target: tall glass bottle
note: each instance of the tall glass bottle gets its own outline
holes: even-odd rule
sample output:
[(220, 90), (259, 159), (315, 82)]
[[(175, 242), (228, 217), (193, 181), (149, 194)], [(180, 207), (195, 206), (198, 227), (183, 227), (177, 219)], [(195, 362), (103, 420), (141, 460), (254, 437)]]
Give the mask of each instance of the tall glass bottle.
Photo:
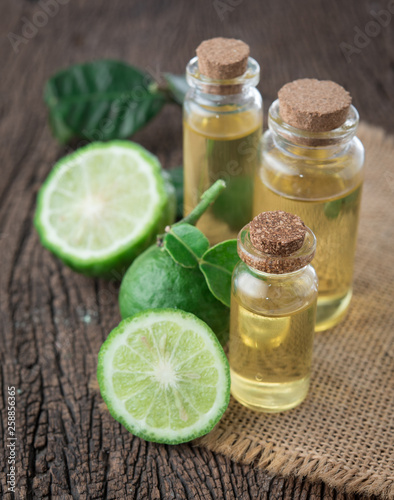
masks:
[[(342, 109), (343, 117), (331, 115), (331, 126), (335, 123), (335, 128), (327, 130), (318, 130), (327, 126), (323, 109), (335, 109), (335, 95), (322, 97), (317, 91), (319, 99), (314, 100), (313, 84), (307, 99), (302, 96), (302, 82), (295, 90), (294, 99), (301, 93), (298, 111), (301, 118), (311, 116), (311, 109), (320, 107), (320, 123), (305, 120), (304, 128), (290, 124), (292, 117), (281, 111), (280, 98), (273, 103), (269, 111), (269, 130), (263, 135), (262, 148), (262, 163), (256, 178), (254, 192), (254, 214), (269, 210), (284, 210), (299, 215), (305, 223), (317, 236), (317, 249), (314, 264), (319, 280), (319, 293), (317, 311), (316, 330), (321, 331), (333, 327), (345, 316), (352, 296), (352, 279), (363, 177), (364, 149), (356, 134), (359, 118), (356, 108), (349, 105)], [(312, 80), (312, 82), (336, 84)]]
[(198, 57), (193, 58), (186, 67), (187, 80), (190, 87), (184, 102), (183, 114), (184, 198), (184, 210), (185, 216), (196, 206), (203, 192), (219, 178), (226, 180), (227, 187), (214, 204), (201, 218), (197, 226), (203, 231), (212, 244), (231, 238), (235, 238), (239, 231), (252, 217), (253, 182), (260, 159), (259, 147), (262, 127), (262, 97), (255, 87), (259, 81), (260, 69), (256, 61), (248, 56), (250, 47), (238, 40), (216, 38), (202, 43), (197, 50)]
[[(241, 261), (234, 269), (232, 281), (229, 358), (231, 373), (231, 393), (240, 403), (256, 411), (277, 412), (293, 408), (303, 401), (309, 390), (317, 295), (317, 276), (311, 264), (316, 248), (316, 240), (311, 230), (305, 227), (297, 216), (280, 211), (263, 213), (242, 229), (238, 237), (238, 251)], [(256, 237), (268, 241), (278, 236), (281, 248), (276, 245), (266, 248), (256, 244)], [(303, 230), (301, 240), (294, 239), (293, 225), (301, 222)], [(267, 232), (260, 231), (262, 224), (268, 228)], [(288, 251), (283, 252), (283, 243), (288, 246)]]

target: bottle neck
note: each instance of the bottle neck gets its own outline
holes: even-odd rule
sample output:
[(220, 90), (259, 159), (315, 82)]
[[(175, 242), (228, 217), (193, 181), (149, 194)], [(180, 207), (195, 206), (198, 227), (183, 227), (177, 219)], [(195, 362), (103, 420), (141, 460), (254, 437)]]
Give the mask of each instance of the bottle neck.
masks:
[(281, 274), (277, 274), (261, 271), (243, 262), (244, 265), (246, 265), (250, 272), (254, 275), (265, 281), (273, 281), (277, 282), (286, 281), (294, 278), (299, 275), (303, 273), (310, 264), (309, 264), (294, 271), (286, 273)]
[(248, 224), (239, 232), (237, 240), (237, 246), (238, 254), (241, 259), (253, 272), (258, 273), (262, 277), (266, 276), (272, 278), (289, 276), (300, 271), (309, 265), (315, 255), (316, 247), (316, 238), (313, 232), (308, 228), (306, 228), (306, 233), (302, 247), (289, 255), (273, 255), (261, 252), (254, 247), (250, 238), (250, 229)]
[(359, 121), (359, 116), (355, 107), (351, 106), (346, 120), (342, 126), (330, 131), (322, 132), (312, 132), (294, 127), (283, 121), (279, 112), (279, 100), (275, 100), (272, 104), (269, 110), (268, 123), (276, 147), (287, 154), (308, 159), (326, 159), (335, 156), (344, 152), (349, 146), (356, 133)]
[(234, 96), (247, 93), (250, 89), (255, 87), (259, 83), (260, 75), (260, 68), (257, 62), (252, 58), (248, 58), (247, 68), (244, 74), (233, 79), (225, 80), (217, 80), (204, 76), (199, 72), (198, 63), (198, 57), (194, 57), (188, 64), (186, 68), (186, 78), (187, 82), (197, 95), (210, 101), (216, 102), (217, 104), (226, 103)]

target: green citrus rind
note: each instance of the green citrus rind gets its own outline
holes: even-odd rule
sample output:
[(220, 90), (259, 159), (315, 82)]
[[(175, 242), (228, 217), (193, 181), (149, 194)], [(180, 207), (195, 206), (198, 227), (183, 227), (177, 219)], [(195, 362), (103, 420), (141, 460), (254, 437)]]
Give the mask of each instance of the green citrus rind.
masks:
[[(97, 375), (101, 394), (113, 418), (119, 422), (130, 432), (134, 435), (149, 441), (166, 444), (178, 444), (192, 440), (207, 434), (219, 422), (229, 403), (230, 397), (230, 372), (228, 360), (213, 331), (201, 320), (194, 315), (177, 309), (156, 309), (144, 311), (124, 320), (111, 332), (99, 351)], [(206, 387), (216, 387), (216, 397), (214, 403), (209, 410), (191, 426), (178, 429), (160, 429), (146, 423), (147, 415), (144, 422), (135, 418), (127, 412), (126, 407), (128, 400), (123, 403), (116, 397), (112, 374), (116, 374), (112, 362), (116, 354), (120, 352), (120, 348), (131, 345), (127, 343), (127, 337), (137, 328), (146, 328), (150, 325), (165, 321), (176, 322), (187, 325), (189, 330), (193, 327), (193, 333), (198, 332), (198, 337), (204, 347), (201, 352), (207, 351), (214, 356), (214, 371), (218, 373), (216, 385)], [(150, 387), (159, 387), (159, 382), (155, 379), (149, 381)], [(179, 407), (173, 405), (169, 410), (169, 415), (179, 411)], [(133, 405), (138, 405), (137, 395), (132, 395), (130, 399)], [(133, 372), (133, 368), (129, 363), (127, 372)], [(164, 396), (160, 393), (160, 405), (164, 400)], [(182, 400), (184, 404), (189, 403), (187, 398)], [(195, 383), (187, 380), (188, 384)], [(178, 333), (179, 338), (183, 333)], [(186, 394), (182, 390), (180, 394)], [(167, 395), (165, 398), (168, 405)], [(212, 373), (212, 378), (216, 377)]]
[[(154, 242), (157, 234), (163, 232), (165, 226), (171, 224), (175, 217), (175, 196), (174, 189), (163, 174), (160, 164), (157, 158), (140, 145), (132, 142), (119, 140), (102, 143), (98, 142), (92, 143), (59, 160), (52, 169), (39, 191), (37, 199), (37, 206), (34, 218), (34, 223), (43, 245), (67, 265), (78, 272), (91, 276), (118, 279), (124, 274), (130, 264), (140, 253)], [(131, 150), (139, 155), (145, 164), (149, 165), (151, 176), (154, 180), (157, 193), (156, 205), (149, 221), (138, 232), (132, 239), (123, 243), (116, 248), (101, 255), (86, 258), (78, 255), (78, 248), (74, 251), (68, 251), (59, 239), (54, 238), (45, 216), (48, 209), (48, 191), (53, 189), (53, 183), (56, 183), (58, 176), (84, 155), (101, 150), (105, 153), (111, 148), (121, 148), (125, 150)]]
[(118, 298), (122, 319), (132, 316), (146, 309), (163, 309), (170, 308), (179, 309), (194, 314), (206, 323), (214, 332), (223, 347), (227, 342), (229, 333), (229, 308), (213, 296), (208, 287), (205, 278), (199, 269), (184, 268), (175, 262), (165, 249), (153, 245), (140, 255), (134, 261), (127, 271), (122, 280)]

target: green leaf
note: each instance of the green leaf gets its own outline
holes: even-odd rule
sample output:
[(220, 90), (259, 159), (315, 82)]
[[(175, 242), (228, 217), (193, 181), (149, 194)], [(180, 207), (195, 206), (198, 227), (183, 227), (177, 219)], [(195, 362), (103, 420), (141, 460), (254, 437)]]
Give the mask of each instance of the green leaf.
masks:
[(357, 204), (359, 197), (361, 193), (361, 188), (359, 188), (357, 189), (348, 195), (344, 198), (343, 199), (343, 203), (348, 209), (358, 205)]
[(253, 217), (252, 211), (253, 187), (253, 176), (243, 176), (228, 176), (226, 179), (226, 188), (221, 194), (212, 206), (212, 211), (218, 219), (226, 222), (232, 230), (236, 230), (248, 223)]
[(325, 216), (329, 219), (333, 219), (337, 218), (341, 210), (342, 205), (342, 201), (340, 198), (339, 200), (335, 200), (330, 202), (325, 203), (324, 208), (324, 212)]
[(177, 204), (177, 211), (176, 215), (177, 219), (181, 219), (183, 215), (183, 166), (179, 166), (171, 169), (167, 171), (169, 174), (172, 183), (175, 189), (176, 200)]
[(333, 219), (337, 218), (342, 210), (348, 210), (352, 209), (357, 206), (361, 191), (360, 187), (345, 197), (325, 203), (324, 208), (324, 212), (325, 216), (329, 219)]
[(197, 267), (199, 260), (209, 247), (209, 241), (200, 230), (189, 224), (184, 223), (172, 226), (164, 237), (164, 246), (175, 262), (184, 267), (191, 268)]
[(63, 143), (67, 142), (74, 138), (86, 138), (90, 140), (106, 140), (127, 138), (143, 126), (160, 111), (166, 100), (165, 94), (158, 90), (158, 86), (148, 74), (123, 62), (111, 60), (101, 60), (93, 62), (75, 65), (57, 73), (48, 80), (44, 92), (44, 100), (49, 109), (49, 115), (53, 133), (57, 139)]
[(260, 151), (261, 129), (260, 128), (239, 140), (223, 141), (212, 139), (206, 139), (206, 159), (208, 170), (213, 178), (219, 176), (226, 179), (226, 190), (218, 198), (212, 206), (212, 212), (220, 220), (226, 222), (233, 231), (237, 231), (253, 218), (252, 204), (253, 196), (253, 182), (255, 174), (260, 167)]
[(58, 139), (61, 144), (66, 144), (74, 137), (74, 133), (69, 129), (58, 114), (59, 113), (55, 112), (50, 114), (49, 119), (51, 128), (54, 136)]
[(342, 199), (338, 199), (330, 202), (325, 203), (324, 208), (324, 212), (325, 216), (329, 219), (333, 219), (337, 218), (341, 210), (342, 204)]
[(172, 99), (177, 103), (181, 105), (183, 104), (185, 96), (189, 88), (186, 79), (185, 75), (176, 75), (169, 73), (164, 73), (164, 77), (167, 83), (169, 92)]
[(231, 278), (235, 265), (240, 261), (237, 251), (237, 239), (225, 241), (214, 246), (207, 251), (203, 256), (199, 266), (205, 277), (208, 286), (213, 295), (226, 306), (230, 307), (231, 285)]

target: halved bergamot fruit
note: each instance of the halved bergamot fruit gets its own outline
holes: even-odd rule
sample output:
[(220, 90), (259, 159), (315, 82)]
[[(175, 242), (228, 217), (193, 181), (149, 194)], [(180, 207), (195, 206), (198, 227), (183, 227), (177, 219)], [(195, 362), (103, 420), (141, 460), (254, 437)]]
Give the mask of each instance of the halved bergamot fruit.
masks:
[(100, 349), (98, 365), (98, 378), (101, 394), (112, 416), (133, 434), (149, 441), (170, 444), (176, 444), (188, 441), (206, 434), (215, 426), (228, 406), (230, 395), (230, 380), (229, 365), (224, 352), (212, 330), (202, 321), (192, 314), (176, 309), (156, 309), (145, 311), (123, 321), (110, 334)]
[(138, 144), (127, 141), (113, 141), (105, 143), (92, 143), (63, 158), (56, 164), (39, 191), (35, 218), (35, 222), (42, 244), (74, 269), (89, 275), (119, 278), (119, 272), (123, 274), (132, 260), (155, 240), (157, 233), (162, 232), (165, 226), (173, 222), (175, 214), (175, 199), (174, 190), (164, 177), (158, 159)]

